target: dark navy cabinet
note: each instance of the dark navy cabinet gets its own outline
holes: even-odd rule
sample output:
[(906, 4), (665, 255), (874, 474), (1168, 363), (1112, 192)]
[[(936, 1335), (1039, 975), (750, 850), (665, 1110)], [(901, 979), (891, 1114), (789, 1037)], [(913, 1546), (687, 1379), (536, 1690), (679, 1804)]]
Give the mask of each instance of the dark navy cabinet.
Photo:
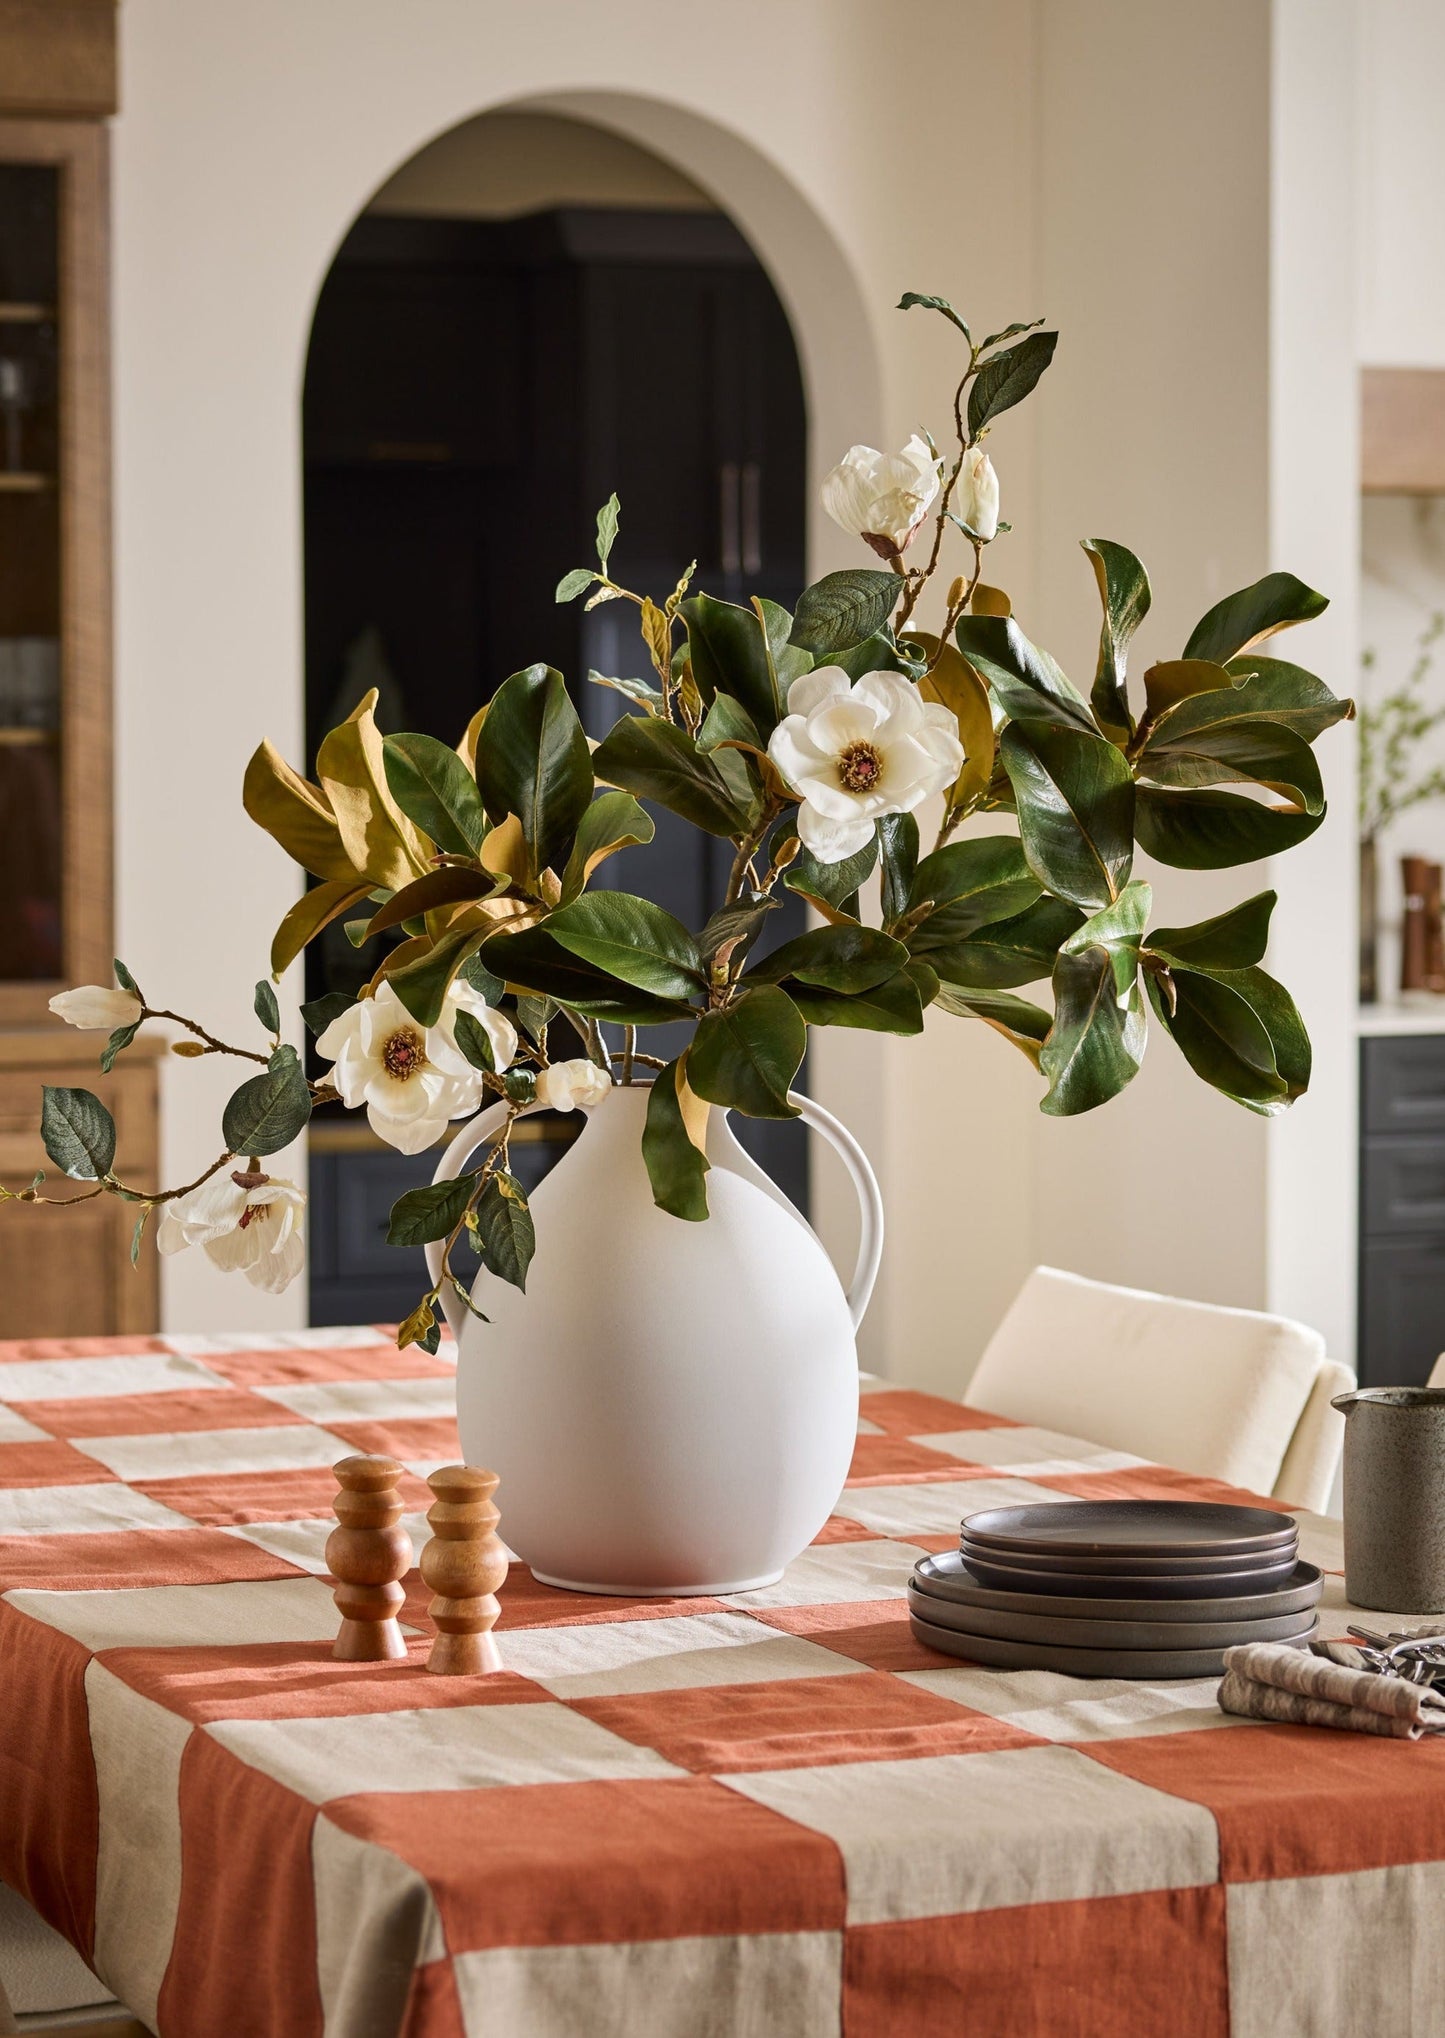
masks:
[(1445, 1344), (1445, 1033), (1365, 1037), (1361, 1042), (1361, 1163), (1360, 1190), (1359, 1371), (1362, 1385), (1423, 1385)]

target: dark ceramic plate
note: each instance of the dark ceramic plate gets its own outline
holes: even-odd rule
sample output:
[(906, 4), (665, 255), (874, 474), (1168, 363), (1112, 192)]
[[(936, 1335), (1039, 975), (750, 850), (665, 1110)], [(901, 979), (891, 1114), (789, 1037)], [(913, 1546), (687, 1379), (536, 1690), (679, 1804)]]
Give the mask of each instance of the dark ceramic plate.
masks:
[[(1213, 1597), (1193, 1592), (1193, 1581), (1169, 1581), (1167, 1590), (1156, 1590), (1159, 1581), (1150, 1581), (1147, 1589), (1132, 1596), (1107, 1594), (1109, 1619), (1179, 1622), (1214, 1621), (1274, 1617), (1316, 1606), (1322, 1593), (1322, 1573), (1313, 1565), (1299, 1561), (1281, 1584), (1259, 1592), (1226, 1585)], [(922, 1558), (914, 1568), (913, 1582), (923, 1593), (958, 1604), (1059, 1617), (1097, 1618), (1100, 1612), (1098, 1580), (1090, 1580), (1088, 1592), (1080, 1596), (1038, 1590), (1036, 1586), (995, 1588), (984, 1584), (954, 1551)]]
[(1207, 1598), (1264, 1591), (1286, 1584), (1295, 1570), (1296, 1552), (1291, 1548), (1277, 1561), (1260, 1561), (1258, 1568), (1154, 1575), (1131, 1572), (1080, 1573), (1034, 1568), (982, 1558), (971, 1553), (961, 1559), (978, 1583), (995, 1589), (1106, 1598)]
[(1085, 1550), (1058, 1555), (1006, 1549), (977, 1540), (966, 1527), (960, 1537), (961, 1552), (968, 1563), (1005, 1564), (1020, 1570), (1048, 1574), (1063, 1572), (1088, 1576), (1183, 1577), (1206, 1574), (1219, 1575), (1254, 1574), (1260, 1570), (1293, 1563), (1297, 1556), (1297, 1538), (1293, 1530), (1285, 1541), (1265, 1551), (1199, 1556), (1159, 1555), (1143, 1550), (1120, 1550), (1101, 1555)]
[[(1312, 1629), (1316, 1617), (1313, 1607), (1274, 1617), (1189, 1622), (1063, 1617), (954, 1603), (929, 1594), (910, 1581), (908, 1592), (910, 1610), (934, 1625), (979, 1636), (1039, 1644), (1110, 1649), (1164, 1651), (1179, 1648), (1221, 1648), (1252, 1642), (1278, 1642), (1297, 1638)], [(1100, 1616), (1108, 1616), (1117, 1602), (1101, 1603)]]
[(1294, 1539), (1297, 1527), (1292, 1517), (1261, 1508), (1200, 1502), (1144, 1500), (1078, 1501), (987, 1509), (967, 1517), (962, 1526), (975, 1541), (1022, 1554), (1120, 1556), (1135, 1548), (1154, 1557), (1196, 1558), (1242, 1554), (1281, 1547)]
[[(1150, 1680), (1219, 1676), (1223, 1670), (1222, 1648), (1151, 1650), (1122, 1650), (1038, 1644), (962, 1633), (932, 1623), (910, 1610), (911, 1629), (918, 1640), (939, 1653), (993, 1668), (1049, 1670), (1085, 1677)], [(1313, 1625), (1294, 1640), (1297, 1646), (1305, 1646), (1314, 1631)]]

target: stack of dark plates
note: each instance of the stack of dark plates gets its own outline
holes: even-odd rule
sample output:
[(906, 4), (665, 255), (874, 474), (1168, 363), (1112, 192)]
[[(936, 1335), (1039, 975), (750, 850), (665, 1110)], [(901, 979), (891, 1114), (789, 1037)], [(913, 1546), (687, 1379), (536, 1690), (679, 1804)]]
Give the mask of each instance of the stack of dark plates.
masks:
[(1161, 1678), (1219, 1674), (1225, 1648), (1253, 1641), (1305, 1645), (1314, 1633), (1322, 1580), (1316, 1567), (1299, 1561), (1294, 1519), (1265, 1509), (1211, 1503), (1125, 1500), (1064, 1502), (986, 1510), (963, 1520), (959, 1552), (925, 1558), (916, 1566), (908, 1588), (913, 1632), (928, 1647), (992, 1667), (1065, 1670), (1083, 1676)]

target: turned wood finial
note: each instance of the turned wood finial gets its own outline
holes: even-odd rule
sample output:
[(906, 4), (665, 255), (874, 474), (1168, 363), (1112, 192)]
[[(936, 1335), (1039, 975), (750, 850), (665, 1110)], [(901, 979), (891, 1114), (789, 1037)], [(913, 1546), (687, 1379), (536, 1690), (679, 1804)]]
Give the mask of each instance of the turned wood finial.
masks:
[(438, 1630), (428, 1661), (428, 1670), (445, 1675), (475, 1674), (503, 1667), (492, 1629), (501, 1610), (496, 1595), (507, 1574), (509, 1560), (495, 1531), (500, 1514), (491, 1497), (499, 1482), (496, 1473), (455, 1464), (432, 1472), (427, 1482), (437, 1497), (426, 1517), (434, 1532), (422, 1551), (420, 1573), (434, 1594), (429, 1610)]
[(404, 1659), (408, 1649), (396, 1617), (406, 1597), (399, 1581), (410, 1567), (413, 1553), (409, 1536), (400, 1525), (403, 1504), (397, 1488), (404, 1468), (389, 1456), (357, 1455), (339, 1461), (333, 1468), (340, 1489), (333, 1505), (339, 1523), (328, 1539), (324, 1556), (335, 1583), (334, 1598), (343, 1619), (332, 1654), (338, 1660), (352, 1662)]

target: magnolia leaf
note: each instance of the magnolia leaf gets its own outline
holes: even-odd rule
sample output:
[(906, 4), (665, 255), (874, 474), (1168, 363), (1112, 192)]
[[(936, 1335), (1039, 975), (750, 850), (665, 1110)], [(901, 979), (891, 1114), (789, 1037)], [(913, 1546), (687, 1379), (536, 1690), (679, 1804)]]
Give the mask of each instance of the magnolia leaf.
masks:
[(554, 999), (524, 994), (516, 999), (518, 1025), (523, 1033), (536, 1045), (545, 1045), (547, 1031), (559, 1008)]
[(948, 300), (940, 296), (907, 291), (903, 294), (896, 308), (905, 310), (916, 307), (926, 308), (938, 312), (950, 321), (972, 345), (970, 327)]
[(457, 747), (457, 753), (466, 770), (475, 780), (476, 747), (490, 704), (485, 702), (471, 717), (463, 736)]
[(488, 815), (495, 825), (515, 815), (527, 848), (529, 877), (534, 884), (546, 868), (563, 868), (574, 834), (593, 796), (593, 770), (587, 740), (561, 674), (539, 663), (507, 678), (494, 696), (477, 745), (477, 783)]
[(1011, 600), (1007, 593), (980, 581), (975, 586), (969, 601), (969, 608), (974, 615), (1007, 618), (1012, 614)]
[(404, 1193), (392, 1206), (387, 1233), (387, 1244), (410, 1249), (447, 1238), (461, 1223), (476, 1187), (478, 1173), (474, 1171), (445, 1181), (430, 1183)]
[(695, 1017), (692, 1006), (678, 999), (664, 998), (633, 987), (568, 949), (552, 936), (550, 925), (493, 937), (485, 943), (483, 962), (509, 986), (553, 998), (566, 1009), (590, 1017), (639, 1026)]
[(992, 347), (1043, 325), (1044, 320), (1039, 318), (1029, 321), (1012, 323), (1001, 331), (991, 334), (981, 342), (978, 351), (981, 356)]
[(129, 991), (138, 998), (142, 997), (138, 986), (132, 974), (119, 959), (114, 959), (113, 968), (117, 983), (122, 988)]
[(525, 1291), (527, 1272), (535, 1251), (535, 1230), (524, 1189), (512, 1174), (499, 1171), (486, 1181), (477, 1204), (477, 1222), (484, 1263), (492, 1274)]
[(944, 984), (936, 1001), (940, 1008), (954, 1015), (979, 1018), (1019, 1048), (1037, 1069), (1040, 1062), (1041, 1050), (1053, 1023), (1052, 1014), (1035, 1004), (1003, 992), (968, 991)]
[(590, 683), (615, 691), (643, 707), (647, 714), (658, 714), (665, 708), (665, 696), (660, 689), (639, 678), (606, 676), (590, 668), (587, 676)]
[(1222, 914), (1189, 927), (1152, 929), (1148, 937), (1148, 949), (1171, 963), (1203, 970), (1236, 970), (1260, 963), (1266, 950), (1271, 915), (1278, 895), (1271, 889)]
[(117, 1128), (110, 1112), (94, 1094), (84, 1089), (46, 1086), (42, 1090), (41, 1136), (47, 1154), (57, 1167), (72, 1179), (98, 1181), (109, 1175), (115, 1157)]
[(704, 700), (715, 705), (715, 696), (728, 696), (742, 708), (753, 731), (752, 744), (761, 746), (786, 711), (785, 697), (776, 674), (764, 623), (755, 610), (739, 607), (700, 593), (680, 605), (686, 626), (692, 672)]
[(597, 967), (619, 982), (661, 997), (687, 1000), (703, 986), (704, 975), (696, 943), (686, 927), (665, 909), (645, 899), (620, 892), (602, 891), (584, 896), (550, 915), (545, 932), (564, 949)]
[(795, 611), (790, 642), (817, 657), (842, 651), (872, 636), (889, 618), (902, 593), (903, 582), (897, 574), (869, 569), (850, 569), (830, 574), (803, 590)]
[(937, 992), (937, 979), (911, 964), (863, 992), (844, 994), (803, 986), (789, 987), (789, 994), (809, 1025), (841, 1026), (913, 1036), (923, 1031), (924, 984), (931, 999)]
[(308, 889), (287, 912), (272, 939), (270, 961), (273, 974), (281, 975), (316, 935), (353, 906), (368, 898), (374, 888), (367, 879), (358, 880), (353, 876), (329, 880)]
[(1105, 733), (1122, 746), (1132, 739), (1135, 727), (1128, 705), (1126, 670), (1128, 645), (1152, 603), (1147, 572), (1134, 554), (1114, 541), (1099, 539), (1081, 541), (1093, 567), (1104, 612), (1095, 678), (1091, 698), (1094, 714)]
[(783, 880), (785, 887), (799, 894), (826, 912), (843, 911), (876, 867), (879, 852), (876, 834), (864, 848), (835, 863), (822, 863), (807, 850), (802, 851), (784, 873)]
[(947, 813), (967, 812), (986, 791), (993, 773), (996, 746), (988, 687), (982, 676), (951, 643), (940, 644), (936, 636), (910, 632), (910, 640), (922, 646), (931, 667), (918, 684), (923, 697), (945, 707), (955, 718), (965, 755), (962, 771), (944, 795)]
[(1035, 386), (1051, 361), (1058, 339), (1058, 332), (1035, 332), (1014, 346), (992, 356), (982, 363), (969, 389), (967, 416), (970, 438), (974, 439), (994, 418), (1023, 401)]
[(706, 755), (725, 747), (731, 747), (754, 753), (760, 756), (766, 755), (766, 746), (751, 718), (738, 700), (726, 692), (720, 692), (715, 695), (696, 737), (698, 751)]
[(784, 607), (764, 598), (753, 596), (750, 603), (762, 624), (775, 695), (785, 713), (790, 686), (795, 680), (813, 669), (814, 661), (810, 653), (790, 641), (794, 618)]
[(147, 1202), (143, 1207), (133, 1229), (130, 1247), (130, 1263), (133, 1269), (138, 1267), (141, 1245), (153, 1206)]
[(284, 1045), (275, 1052), (266, 1071), (243, 1084), (229, 1099), (223, 1112), (222, 1133), (229, 1152), (239, 1155), (264, 1156), (281, 1150), (299, 1135), (311, 1116), (312, 1104), (308, 1085), (294, 1049)]
[(738, 956), (746, 951), (761, 929), (769, 913), (781, 905), (782, 901), (760, 894), (752, 894), (732, 905), (722, 908), (710, 917), (698, 937), (698, 952), (705, 965), (724, 950), (730, 963), (735, 963)]
[(656, 826), (643, 807), (627, 792), (605, 791), (592, 801), (579, 823), (573, 847), (561, 880), (561, 902), (564, 906), (580, 895), (601, 863), (624, 848), (652, 842)]
[(1328, 600), (1288, 572), (1274, 572), (1214, 605), (1195, 627), (1184, 650), (1185, 659), (1207, 659), (1222, 664), (1283, 629), (1319, 616), (1328, 605)]
[(119, 1054), (134, 1041), (142, 1022), (138, 1020), (113, 1030), (99, 1058), (99, 1063), (102, 1073), (110, 1073)]
[(300, 1012), (307, 1029), (315, 1036), (320, 1036), (335, 1019), (351, 1008), (355, 1001), (348, 992), (333, 992), (301, 1005)]
[(1087, 705), (1054, 661), (1030, 642), (1011, 617), (973, 615), (960, 618), (955, 627), (955, 641), (962, 655), (986, 680), (1004, 713), (1014, 722), (1041, 723), (1081, 730), (1097, 737), (1098, 731)]
[(404, 1349), (414, 1344), (425, 1351), (435, 1354), (439, 1347), (441, 1327), (432, 1310), (430, 1298), (423, 1298), (415, 1310), (399, 1326), (397, 1338), (398, 1349)]
[(798, 983), (847, 995), (874, 989), (906, 966), (910, 956), (904, 945), (878, 930), (856, 925), (816, 927), (784, 943), (746, 972), (746, 983), (777, 983), (794, 978)]
[(1133, 854), (1134, 782), (1129, 764), (1112, 742), (1066, 729), (1033, 724), (1027, 730), (1011, 723), (1002, 734), (999, 751), (1015, 795), (1023, 850), (1030, 866), (1047, 890), (1090, 911), (1111, 904), (1128, 880)]
[(255, 984), (253, 1006), (256, 1016), (266, 1031), (274, 1035), (279, 1035), (281, 1024), (280, 1012), (275, 993), (269, 981), (262, 979)]
[(1067, 901), (1044, 894), (1036, 903), (1011, 919), (986, 924), (976, 933), (948, 943), (911, 943), (943, 980), (945, 985), (984, 990), (1013, 989), (1049, 976), (1061, 945), (1081, 926), (1084, 915)]
[(882, 875), (881, 904), (884, 923), (890, 927), (906, 913), (918, 862), (919, 844), (918, 824), (912, 813), (886, 815), (879, 820), (877, 834)]
[(435, 941), (424, 941), (414, 948), (410, 942), (397, 949), (384, 967), (386, 978), (411, 1016), (422, 1026), (428, 1028), (439, 1022), (450, 983), (466, 959), (480, 947), (490, 929), (452, 929)]
[(487, 820), (476, 781), (457, 752), (434, 737), (414, 732), (385, 736), (382, 747), (387, 783), (399, 807), (445, 853), (475, 856), (487, 832)]
[(1014, 836), (979, 836), (935, 850), (918, 865), (907, 903), (910, 913), (931, 901), (934, 909), (909, 938), (910, 949), (916, 956), (965, 938), (982, 926), (1013, 918), (1039, 899), (1043, 887), (1028, 866), (1021, 844)]
[(1309, 814), (1293, 806), (1269, 806), (1242, 795), (1211, 790), (1163, 791), (1140, 785), (1135, 801), (1134, 828), (1139, 846), (1158, 861), (1176, 867), (1194, 869), (1225, 868), (1276, 855), (1306, 839), (1320, 825), (1324, 813)]
[[(1311, 744), (1329, 727), (1354, 716), (1354, 702), (1337, 697), (1318, 677), (1297, 665), (1251, 653), (1247, 658), (1230, 661), (1227, 669), (1234, 683), (1230, 700), (1230, 718), (1264, 720), (1287, 727)], [(1208, 704), (1203, 702), (1189, 712), (1202, 714)]]
[(641, 1148), (657, 1206), (682, 1220), (701, 1221), (709, 1215), (705, 1180), (710, 1165), (702, 1148), (690, 1135), (680, 1096), (685, 1058), (678, 1058), (659, 1071), (649, 1095)]
[(1324, 796), (1319, 767), (1308, 744), (1291, 729), (1265, 721), (1221, 721), (1195, 729), (1180, 729), (1169, 714), (1147, 740), (1135, 763), (1140, 777), (1160, 786), (1182, 790), (1238, 780), (1263, 785), (1313, 816), (1323, 813)]
[(318, 779), (337, 821), (341, 839), (352, 868), (369, 876), (374, 884), (397, 890), (430, 867), (430, 844), (398, 806), (387, 782), (383, 739), (373, 719), (378, 694), (372, 688), (348, 719), (324, 736), (317, 755)]
[(797, 1005), (782, 991), (769, 985), (745, 990), (731, 1005), (703, 1014), (688, 1056), (688, 1082), (698, 1097), (761, 1118), (793, 1118), (799, 1114), (787, 1095), (800, 1066), (806, 1045), (806, 1027)]
[(615, 491), (598, 512), (596, 522), (596, 547), (600, 565), (606, 571), (618, 530), (620, 517), (620, 503)]
[(619, 721), (591, 756), (597, 778), (642, 798), (652, 799), (708, 832), (729, 839), (747, 834), (751, 815), (739, 805), (719, 758), (702, 756), (688, 730), (659, 720), (628, 716)]
[(248, 816), (275, 840), (291, 859), (317, 878), (355, 883), (363, 874), (344, 847), (338, 822), (325, 795), (289, 767), (268, 740), (262, 743), (248, 762), (243, 783), (243, 805)]
[(495, 1056), (490, 1036), (485, 1027), (473, 1014), (463, 1008), (455, 1012), (452, 1029), (456, 1046), (463, 1056), (473, 1067), (492, 1073), (496, 1072)]
[(488, 872), (452, 865), (432, 870), (397, 893), (381, 907), (367, 924), (366, 931), (368, 937), (447, 906), (465, 903), (493, 895), (497, 889), (497, 879)]
[(1152, 908), (1152, 888), (1146, 881), (1134, 880), (1127, 885), (1117, 901), (1085, 920), (1061, 945), (1061, 953), (1080, 957), (1098, 948), (1108, 956), (1113, 971), (1116, 993), (1121, 1003), (1132, 995), (1137, 981), (1141, 940)]
[(559, 604), (569, 603), (587, 590), (600, 577), (591, 569), (579, 569), (570, 570), (558, 582), (555, 593), (555, 601)]
[[(1233, 1100), (1263, 1115), (1275, 1115), (1292, 1101), (1292, 1086), (1279, 1069), (1269, 1027), (1239, 984), (1223, 976), (1176, 969), (1171, 974), (1174, 1003), (1171, 1011), (1154, 976), (1147, 978), (1151, 1004), (1196, 1074)], [(1240, 971), (1236, 978), (1263, 977), (1264, 972)], [(1299, 1043), (1291, 1038), (1286, 1045), (1286, 1060)], [(1307, 1041), (1304, 1080), (1308, 1080)]]
[(1147, 718), (1154, 723), (1193, 696), (1232, 689), (1235, 683), (1224, 667), (1211, 661), (1195, 659), (1182, 659), (1156, 663), (1145, 671), (1144, 678)]
[(1139, 1071), (1147, 1038), (1147, 1022), (1136, 979), (1124, 999), (1120, 999), (1112, 957), (1105, 947), (1094, 945), (1077, 954), (1062, 948), (1052, 970), (1056, 1013), (1038, 1065), (1050, 1084), (1040, 1107), (1046, 1115), (1076, 1115), (1095, 1108), (1119, 1093)]

